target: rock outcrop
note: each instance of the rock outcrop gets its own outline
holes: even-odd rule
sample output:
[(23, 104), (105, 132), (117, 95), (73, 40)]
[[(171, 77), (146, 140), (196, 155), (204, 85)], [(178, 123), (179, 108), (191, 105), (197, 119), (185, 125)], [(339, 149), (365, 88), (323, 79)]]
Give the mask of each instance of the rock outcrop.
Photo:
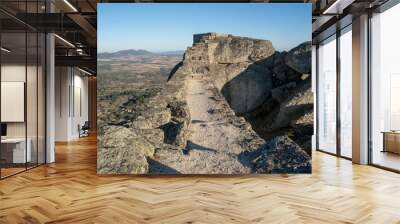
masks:
[(311, 90), (311, 42), (306, 42), (299, 45), (288, 52), (279, 52), (274, 49), (270, 41), (234, 36), (225, 34), (207, 33), (194, 36), (194, 44), (185, 53), (183, 64), (185, 69), (192, 73), (208, 76), (223, 95), (237, 115), (246, 117), (256, 131), (262, 136), (267, 139), (280, 134), (289, 135), (310, 154), (312, 129), (313, 97)]
[(160, 88), (151, 87), (139, 92), (125, 92), (115, 104), (119, 105), (118, 110), (113, 112), (106, 117), (100, 117), (102, 125), (99, 129), (98, 173), (117, 173), (140, 174), (146, 173), (227, 174), (262, 173), (311, 173), (310, 156), (301, 148), (307, 145), (311, 136), (305, 136), (310, 126), (312, 131), (312, 94), (310, 88), (310, 65), (308, 65), (309, 43), (305, 43), (288, 52), (276, 52), (270, 41), (213, 33), (194, 35), (194, 45), (188, 48), (182, 61), (174, 67), (166, 83)]
[(154, 154), (155, 147), (141, 135), (139, 135), (131, 129), (120, 126), (109, 126), (105, 128), (103, 137), (99, 139), (99, 153), (97, 165), (98, 169), (98, 173), (105, 174), (111, 174), (115, 173), (124, 174), (138, 174), (147, 173), (149, 169), (147, 161), (147, 157), (152, 157)]
[[(222, 140), (226, 145), (217, 144), (210, 148), (216, 148), (215, 152), (199, 152), (197, 156), (203, 160), (195, 162), (207, 173), (215, 172), (212, 163), (216, 161), (226, 173), (247, 173), (246, 169), (229, 162), (235, 155), (243, 166), (249, 168), (251, 173), (311, 173), (310, 155), (312, 128), (312, 109), (313, 97), (310, 78), (311, 66), (311, 46), (310, 42), (303, 43), (288, 52), (281, 52), (275, 51), (270, 41), (213, 33), (194, 35), (194, 45), (186, 50), (182, 64), (182, 70), (207, 83), (212, 83), (216, 89), (211, 96), (208, 87), (201, 93), (212, 99), (221, 99), (221, 93), (231, 108), (224, 106), (223, 100), (218, 103), (208, 103), (211, 123), (203, 122), (195, 131), (201, 132), (203, 127), (215, 137)], [(158, 159), (174, 168), (173, 172), (187, 168), (188, 173), (193, 172), (193, 164), (187, 163), (186, 158), (192, 158), (179, 154), (172, 155), (166, 151), (160, 151)], [(230, 136), (237, 139), (236, 143), (230, 143), (229, 138), (224, 140), (224, 136), (215, 132), (214, 119), (221, 125), (231, 127)], [(220, 152), (223, 147), (230, 148), (229, 157), (221, 156)], [(200, 139), (202, 145), (210, 146), (209, 141)], [(237, 115), (246, 117), (247, 121), (236, 116), (232, 116), (230, 110)], [(231, 166), (231, 170), (223, 165), (222, 161)], [(202, 153), (207, 154), (211, 159), (207, 160)], [(290, 139), (294, 137), (297, 143)], [(236, 144), (241, 146), (236, 150)], [(240, 133), (240, 137), (233, 134)], [(260, 139), (259, 134), (265, 138)], [(205, 161), (208, 165), (202, 165)]]
[(252, 158), (253, 169), (255, 173), (311, 173), (311, 169), (310, 158), (306, 152), (302, 150), (299, 146), (286, 136), (279, 136), (272, 139), (258, 149), (254, 151), (244, 153), (243, 157)]
[(305, 42), (296, 47), (289, 51), (285, 58), (285, 63), (290, 67), (299, 73), (306, 74), (311, 74), (311, 45), (309, 42)]
[(117, 111), (113, 112), (110, 117), (104, 118), (98, 117), (108, 122), (102, 121), (103, 125), (99, 127), (98, 142), (98, 173), (107, 174), (117, 173), (132, 174), (144, 174), (149, 173), (149, 161), (153, 157), (156, 150), (166, 148), (173, 150), (183, 150), (186, 146), (187, 131), (190, 121), (190, 116), (185, 98), (186, 86), (187, 84), (186, 79), (191, 76), (178, 69), (171, 81), (166, 83), (162, 88), (149, 88), (142, 91), (123, 93), (128, 95), (120, 104)]
[(184, 56), (183, 65), (189, 72), (197, 74), (211, 75), (213, 81), (216, 86), (223, 94), (233, 109), (238, 113), (244, 113), (252, 110), (258, 107), (268, 96), (272, 87), (271, 71), (264, 66), (261, 66), (255, 63), (263, 59), (271, 57), (275, 52), (271, 42), (267, 40), (261, 40), (243, 37), (238, 37), (230, 35), (213, 33), (207, 33), (205, 34), (199, 34), (194, 36), (194, 42), (193, 46), (188, 48)]
[(288, 52), (279, 52), (275, 50), (270, 41), (266, 40), (261, 40), (243, 37), (238, 37), (225, 34), (208, 33), (195, 35), (193, 46), (188, 48), (184, 57), (183, 66), (190, 72), (196, 74), (210, 75), (211, 78), (216, 86), (222, 93), (232, 108), (238, 115), (242, 115), (251, 112), (259, 107), (270, 98), (272, 91), (276, 88), (281, 88), (289, 83), (294, 83), (300, 81), (302, 74), (310, 74), (311, 70), (311, 44), (308, 42), (302, 44)]

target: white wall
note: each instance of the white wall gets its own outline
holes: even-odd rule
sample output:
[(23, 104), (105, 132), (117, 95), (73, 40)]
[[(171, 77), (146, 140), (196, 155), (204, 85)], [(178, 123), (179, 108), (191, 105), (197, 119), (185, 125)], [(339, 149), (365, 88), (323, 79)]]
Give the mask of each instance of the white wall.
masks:
[(68, 123), (69, 119), (69, 97), (68, 92), (69, 94), (70, 76), (70, 69), (67, 67), (56, 67), (55, 70), (55, 141), (68, 141), (69, 125)]
[[(31, 66), (26, 67), (24, 63), (24, 65), (14, 64), (3, 64), (1, 67), (1, 81), (4, 82), (14, 81), (27, 83), (26, 82), (26, 72), (27, 70), (29, 75), (30, 74), (36, 69), (35, 67)], [(7, 136), (10, 137), (25, 137), (25, 130), (26, 122), (7, 122)], [(28, 92), (27, 95), (29, 97), (36, 97), (36, 91), (32, 92), (33, 93)], [(28, 120), (29, 122), (33, 120), (32, 114), (28, 114)], [(3, 110), (7, 110), (7, 108), (0, 108)], [(29, 102), (33, 101), (28, 99), (27, 98), (28, 102)], [(33, 125), (29, 125), (30, 128)], [(36, 116), (36, 114), (33, 115)]]
[[(26, 86), (26, 101), (22, 102), (23, 106), (19, 108), (5, 107), (3, 106), (1, 109), (3, 113), (18, 113), (11, 110), (19, 110), (23, 117), (26, 111), (26, 118), (19, 122), (5, 122), (7, 125), (7, 137), (12, 138), (24, 138), (26, 135), (30, 143), (29, 147), (31, 148), (32, 162), (37, 162), (36, 159), (39, 159), (38, 163), (44, 163), (45, 155), (44, 157), (45, 143), (45, 132), (44, 125), (45, 127), (44, 105), (45, 95), (43, 75), (41, 67), (29, 65), (13, 63), (14, 64), (2, 64), (1, 68), (2, 82), (23, 82)], [(24, 94), (25, 89), (21, 89), (19, 94)], [(8, 98), (7, 95), (2, 95), (2, 98)], [(7, 94), (2, 91), (5, 89), (1, 89), (3, 94)]]
[(73, 105), (73, 108), (71, 108), (72, 114), (71, 125), (72, 129), (71, 130), (71, 134), (72, 138), (79, 138), (78, 125), (82, 126), (85, 122), (86, 121), (88, 121), (88, 79), (86, 76), (82, 76), (82, 73), (75, 69), (74, 72), (74, 79), (73, 84), (74, 88), (71, 88), (75, 91), (72, 94), (71, 99), (74, 99), (74, 102), (71, 102), (71, 105)]
[(55, 107), (55, 141), (67, 141), (79, 138), (78, 125), (83, 125), (85, 121), (88, 121), (88, 78), (81, 72), (75, 68), (69, 67), (56, 67), (56, 76)]
[[(25, 63), (24, 65), (12, 64), (4, 65), (4, 63), (1, 67), (1, 81), (14, 81), (25, 82), (26, 68)], [(25, 137), (25, 122), (10, 122), (12, 123), (7, 123), (7, 136), (10, 137)], [(6, 110), (8, 108), (1, 108), (2, 110)]]

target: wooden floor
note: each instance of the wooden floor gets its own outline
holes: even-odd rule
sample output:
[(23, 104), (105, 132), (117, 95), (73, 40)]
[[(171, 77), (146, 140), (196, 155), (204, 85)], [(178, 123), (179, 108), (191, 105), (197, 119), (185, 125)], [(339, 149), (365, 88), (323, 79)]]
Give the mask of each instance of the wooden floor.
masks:
[(11, 176), (11, 175), (25, 171), (26, 169), (25, 167), (21, 168), (12, 168), (14, 167), (8, 168), (8, 167), (6, 168), (0, 168), (1, 170), (1, 175), (2, 179), (4, 177)]
[(279, 175), (244, 177), (132, 177), (128, 176), (110, 177), (96, 175), (96, 138), (86, 138), (85, 140), (57, 145), (57, 163), (40, 167), (0, 181), (0, 223), (173, 223), (336, 223), (400, 223), (400, 175), (372, 167), (353, 165), (348, 161), (321, 153), (315, 152), (313, 156), (313, 175)]
[(374, 164), (375, 164), (393, 169), (398, 170), (400, 170), (400, 154), (397, 154), (389, 152), (382, 152), (378, 150), (375, 150), (373, 156), (373, 160)]

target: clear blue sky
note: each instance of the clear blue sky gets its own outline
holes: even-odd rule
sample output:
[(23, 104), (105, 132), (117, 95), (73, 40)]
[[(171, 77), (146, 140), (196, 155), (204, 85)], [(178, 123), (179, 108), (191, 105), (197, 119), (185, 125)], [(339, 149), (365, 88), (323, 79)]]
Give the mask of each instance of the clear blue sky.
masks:
[(311, 4), (293, 3), (276, 3), (272, 4), (254, 3), (222, 3), (218, 4), (192, 3), (187, 4), (179, 3), (174, 4), (160, 3), (146, 3), (142, 4), (122, 3), (103, 3), (98, 5), (98, 46), (99, 52), (113, 52), (126, 49), (143, 49), (151, 51), (164, 51), (183, 50), (192, 45), (193, 34), (209, 32), (227, 33), (240, 36), (271, 40), (277, 50), (288, 50), (305, 41), (311, 40)]

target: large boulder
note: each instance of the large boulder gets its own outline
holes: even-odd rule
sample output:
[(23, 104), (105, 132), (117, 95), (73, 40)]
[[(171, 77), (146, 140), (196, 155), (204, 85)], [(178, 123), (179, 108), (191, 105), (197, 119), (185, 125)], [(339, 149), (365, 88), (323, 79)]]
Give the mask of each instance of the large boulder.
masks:
[[(234, 111), (239, 114), (245, 113), (253, 110), (262, 104), (270, 95), (270, 91), (272, 87), (272, 73), (270, 69), (258, 63), (274, 56), (275, 50), (270, 41), (230, 35), (226, 34), (209, 33), (199, 34), (194, 35), (194, 44), (186, 52), (184, 57), (183, 66), (185, 70), (194, 73), (198, 73), (209, 76), (216, 86), (224, 95), (227, 100)], [(286, 66), (282, 60), (282, 66)]]
[(157, 149), (161, 148), (163, 147), (164, 139), (164, 132), (162, 129), (156, 128), (158, 129), (138, 129), (134, 131), (136, 132), (142, 136), (151, 144)]
[(104, 128), (104, 134), (99, 139), (98, 157), (97, 161), (98, 173), (103, 174), (143, 174), (148, 173), (149, 168), (148, 166), (147, 157), (153, 157), (155, 150), (154, 146), (150, 143), (142, 136), (137, 134), (131, 129), (120, 126), (109, 126)]
[[(187, 49), (184, 56), (183, 65), (183, 69), (192, 73), (211, 74), (217, 78), (219, 73), (213, 69), (218, 67), (213, 67), (213, 65), (229, 65), (239, 63), (245, 63), (249, 65), (260, 60), (270, 57), (276, 52), (270, 41), (266, 40), (262, 40), (244, 37), (239, 37), (225, 34), (211, 33), (204, 34), (194, 34), (194, 42), (193, 46)], [(240, 71), (232, 74), (239, 74)]]
[(275, 86), (281, 85), (287, 82), (287, 74), (286, 76), (287, 66), (283, 63), (277, 63), (279, 64), (275, 64), (272, 70), (273, 74), (274, 87)]
[(229, 36), (226, 38), (217, 38), (218, 44), (215, 49), (213, 57), (216, 63), (220, 63), (227, 64), (244, 62), (249, 61), (254, 62), (273, 55), (275, 51), (273, 47), (271, 42), (267, 40), (259, 40), (250, 38)]
[(288, 83), (283, 85), (275, 88), (271, 91), (272, 98), (279, 102), (279, 103), (283, 103), (288, 97), (290, 93), (290, 90), (296, 87), (296, 82), (290, 82)]
[(247, 62), (240, 62), (242, 63), (222, 64), (211, 64), (210, 67), (210, 71), (212, 71), (212, 74), (211, 79), (216, 87), (221, 91), (225, 84), (243, 72), (249, 67), (249, 63)]
[(226, 83), (223, 87), (221, 91), (225, 97), (231, 107), (236, 113), (241, 114), (254, 110), (258, 107), (270, 96), (270, 92), (272, 87), (271, 73), (267, 72), (263, 72), (259, 70), (253, 68), (249, 68), (241, 73), (231, 80)]
[(190, 120), (190, 114), (188, 106), (186, 102), (184, 101), (174, 101), (172, 102), (171, 102), (166, 106), (170, 109), (172, 117), (177, 118), (179, 118), (184, 120), (187, 122), (191, 121)]
[(289, 83), (279, 88), (274, 89), (272, 92), (273, 97), (280, 102), (278, 113), (274, 117), (273, 122), (269, 126), (270, 130), (277, 130), (290, 127), (297, 120), (301, 118), (305, 114), (313, 111), (313, 93), (311, 89), (311, 83), (307, 82), (305, 83), (301, 83), (297, 85)]
[(310, 156), (304, 151), (294, 142), (286, 136), (279, 136), (270, 140), (258, 150), (260, 152), (253, 161), (254, 169), (255, 173), (311, 173), (311, 169)]
[(140, 116), (139, 116), (133, 121), (131, 126), (135, 129), (152, 129), (157, 128), (169, 122), (171, 118), (171, 111), (167, 108), (159, 107), (155, 107), (157, 108), (153, 108), (149, 109), (144, 113)]
[(311, 42), (304, 42), (296, 47), (289, 51), (285, 57), (285, 61), (287, 65), (296, 71), (303, 74), (310, 74), (311, 72)]
[(189, 124), (190, 123), (186, 121), (181, 119), (175, 119), (170, 122), (164, 125), (162, 128), (164, 131), (164, 142), (171, 145), (176, 147), (176, 149), (182, 150), (186, 147), (188, 131), (187, 131)]

